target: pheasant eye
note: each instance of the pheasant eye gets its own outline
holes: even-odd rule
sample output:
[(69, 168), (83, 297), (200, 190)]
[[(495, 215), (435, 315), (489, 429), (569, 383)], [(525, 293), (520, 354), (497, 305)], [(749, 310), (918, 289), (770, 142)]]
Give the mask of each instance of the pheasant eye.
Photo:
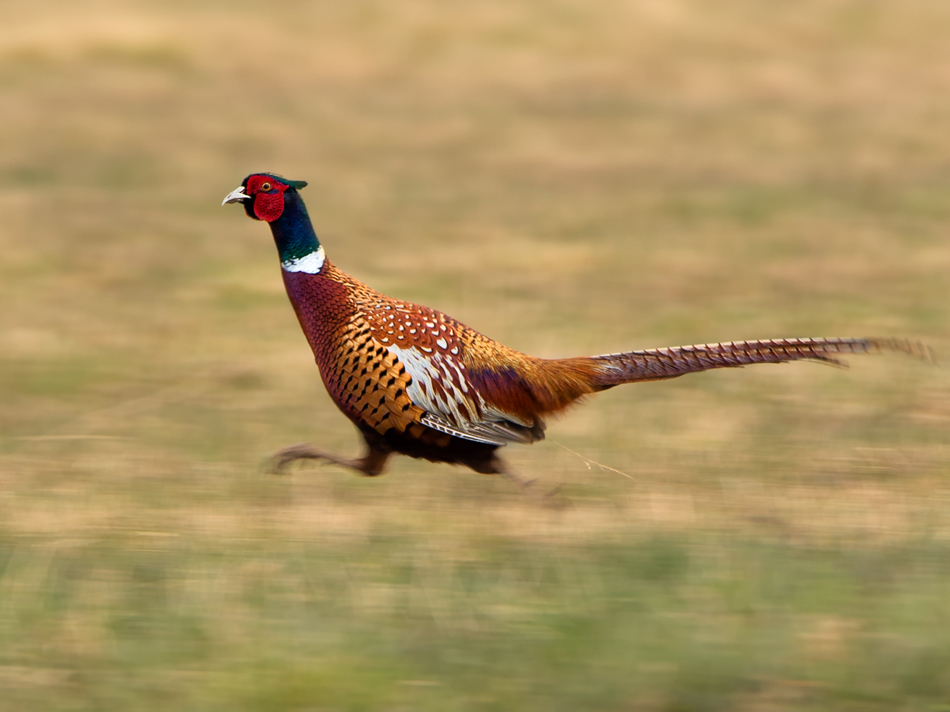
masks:
[(260, 187), (261, 190), (267, 192), (265, 191), (270, 191), (272, 187), (271, 183), (267, 182), (264, 182)]

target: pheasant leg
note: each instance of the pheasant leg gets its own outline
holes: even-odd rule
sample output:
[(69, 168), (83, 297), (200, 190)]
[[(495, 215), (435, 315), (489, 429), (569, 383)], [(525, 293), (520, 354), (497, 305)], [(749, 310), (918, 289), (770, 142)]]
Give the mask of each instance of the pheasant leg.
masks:
[(539, 491), (535, 486), (538, 481), (537, 479), (527, 479), (523, 478), (511, 471), (505, 465), (499, 468), (499, 474), (509, 481), (517, 485), (520, 489), (522, 493), (536, 499), (543, 504), (548, 504), (554, 496), (560, 492), (562, 486), (558, 485), (549, 491), (543, 492)]
[(366, 476), (375, 476), (381, 473), (392, 452), (370, 447), (363, 457), (355, 459), (343, 458), (320, 450), (310, 443), (303, 442), (287, 447), (277, 452), (270, 458), (268, 471), (273, 474), (285, 474), (287, 466), (294, 461), (303, 459), (320, 460), (355, 470)]

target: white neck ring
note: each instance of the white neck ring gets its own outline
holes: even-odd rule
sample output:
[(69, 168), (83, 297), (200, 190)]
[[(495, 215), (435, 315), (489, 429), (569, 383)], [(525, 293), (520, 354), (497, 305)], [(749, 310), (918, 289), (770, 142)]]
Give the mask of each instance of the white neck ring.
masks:
[(281, 262), (281, 266), (284, 271), (291, 272), (303, 272), (311, 274), (316, 274), (320, 272), (325, 262), (325, 252), (322, 244), (317, 250), (302, 257)]

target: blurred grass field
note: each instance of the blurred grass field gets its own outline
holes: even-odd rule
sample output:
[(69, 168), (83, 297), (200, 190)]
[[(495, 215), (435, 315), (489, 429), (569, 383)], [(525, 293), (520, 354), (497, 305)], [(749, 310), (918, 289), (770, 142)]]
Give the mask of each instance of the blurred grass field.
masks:
[(711, 341), (788, 336), (909, 336), (950, 352), (950, 6), (936, 0), (759, 2), (730, 0), (400, 2), (38, 0), (0, 8), (0, 710), (903, 710), (950, 710), (950, 376), (945, 369), (894, 356), (853, 358), (850, 371), (808, 364), (723, 371), (610, 391), (552, 425), (547, 442), (506, 453), (519, 473), (563, 488), (553, 508), (540, 508), (499, 479), (401, 458), (382, 479), (360, 479), (332, 467), (301, 468), (285, 479), (262, 474), (262, 458), (284, 445), (308, 439), (338, 453), (356, 452), (355, 431), (330, 403), (284, 294), (268, 229), (219, 202), (249, 171), (270, 170), (311, 183), (303, 193), (327, 251), (340, 267), (388, 294), (433, 306), (524, 352), (555, 357)]

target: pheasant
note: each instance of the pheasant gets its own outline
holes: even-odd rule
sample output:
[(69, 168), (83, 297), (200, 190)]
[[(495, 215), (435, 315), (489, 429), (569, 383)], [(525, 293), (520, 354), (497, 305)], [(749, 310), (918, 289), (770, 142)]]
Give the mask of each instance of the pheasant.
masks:
[(808, 360), (839, 363), (837, 355), (891, 350), (926, 356), (926, 348), (915, 342), (894, 339), (826, 338), (776, 339), (674, 347), (562, 359), (545, 359), (528, 356), (494, 341), (438, 310), (385, 296), (338, 269), (326, 256), (298, 191), (308, 184), (269, 173), (254, 173), (224, 198), (222, 204), (243, 203), (247, 216), (269, 223), (278, 252), (287, 294), (311, 348), (325, 386), (337, 407), (357, 426), (367, 449), (361, 457), (352, 460), (322, 451), (309, 443), (296, 444), (274, 454), (275, 472), (298, 459), (324, 460), (372, 476), (379, 475), (394, 452), (439, 463), (463, 464), (478, 473), (503, 475), (520, 482), (496, 452), (508, 443), (532, 443), (544, 438), (546, 416), (561, 412), (585, 396), (623, 384), (673, 378), (693, 372), (755, 364)]

